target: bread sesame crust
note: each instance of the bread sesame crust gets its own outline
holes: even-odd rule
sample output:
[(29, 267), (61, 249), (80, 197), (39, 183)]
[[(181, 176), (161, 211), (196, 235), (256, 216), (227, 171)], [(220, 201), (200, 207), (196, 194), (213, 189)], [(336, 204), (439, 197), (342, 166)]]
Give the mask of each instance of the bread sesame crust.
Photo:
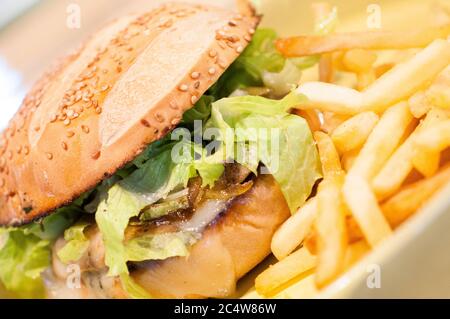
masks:
[(258, 16), (244, 16), (213, 7), (187, 4), (166, 4), (140, 16), (126, 16), (115, 21), (94, 35), (75, 53), (70, 55), (40, 79), (32, 89), (0, 138), (0, 225), (22, 225), (49, 214), (59, 207), (67, 205), (132, 160), (145, 149), (147, 145), (161, 138), (180, 122), (182, 116), (220, 76), (246, 47), (259, 21)]

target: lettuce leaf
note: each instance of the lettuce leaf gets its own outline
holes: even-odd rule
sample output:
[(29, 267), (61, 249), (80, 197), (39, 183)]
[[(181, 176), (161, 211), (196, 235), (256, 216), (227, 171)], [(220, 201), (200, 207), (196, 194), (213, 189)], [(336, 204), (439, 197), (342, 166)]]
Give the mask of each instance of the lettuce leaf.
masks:
[(11, 291), (21, 298), (43, 298), (45, 292), (43, 282), (40, 275), (50, 264), (50, 242), (46, 240), (41, 239), (35, 235), (25, 233), (22, 229), (4, 229), (0, 235), (2, 244), (0, 250), (0, 279), (7, 290)]
[(190, 253), (188, 247), (195, 243), (196, 239), (195, 233), (187, 232), (176, 232), (172, 233), (167, 233), (148, 235), (137, 237), (127, 242), (125, 246), (127, 254), (127, 259), (130, 261), (161, 260), (177, 256), (186, 256)]
[(84, 234), (84, 229), (91, 224), (83, 220), (76, 223), (76, 224), (65, 230), (64, 234), (64, 238), (67, 242), (65, 246), (58, 251), (57, 254), (60, 260), (64, 263), (68, 264), (68, 263), (76, 261), (80, 259), (89, 247), (89, 242), (88, 238)]
[(80, 209), (74, 205), (59, 209), (54, 213), (36, 222), (20, 227), (0, 229), (0, 280), (6, 289), (19, 297), (26, 298), (43, 298), (45, 292), (41, 274), (50, 264), (51, 242), (61, 235), (67, 227), (73, 224), (80, 214)]
[[(310, 131), (306, 122), (303, 118), (287, 113), (289, 109), (302, 101), (304, 97), (291, 93), (283, 99), (278, 101), (254, 96), (234, 97), (220, 100), (212, 104), (211, 118), (206, 125), (207, 128), (215, 127), (220, 130), (220, 139), (227, 149), (227, 143), (232, 143), (257, 140), (258, 145), (256, 153), (257, 161), (263, 163), (279, 184), (290, 209), (293, 213), (308, 197), (316, 180), (322, 175), (317, 150)], [(278, 129), (280, 134), (275, 136), (270, 133), (262, 136), (255, 136), (255, 129)], [(232, 140), (225, 133), (227, 129), (235, 129)], [(235, 159), (243, 165), (248, 166), (246, 162)], [(273, 145), (276, 152), (269, 152)]]

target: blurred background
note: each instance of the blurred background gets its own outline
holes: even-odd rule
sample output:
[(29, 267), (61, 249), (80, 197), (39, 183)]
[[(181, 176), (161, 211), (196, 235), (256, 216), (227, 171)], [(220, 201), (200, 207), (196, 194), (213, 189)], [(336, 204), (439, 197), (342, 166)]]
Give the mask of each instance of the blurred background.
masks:
[[(14, 114), (27, 90), (32, 84), (53, 61), (79, 46), (90, 34), (115, 17), (127, 13), (145, 10), (167, 0), (5, 0), (0, 0), (0, 129), (4, 128), (10, 117)], [(367, 14), (374, 2), (382, 9), (382, 27), (391, 29), (418, 22), (424, 17), (424, 3), (435, 2), (440, 3), (449, 1), (405, 0), (332, 0), (328, 1), (338, 6), (340, 20), (347, 23), (340, 23), (341, 29), (363, 30), (367, 28)], [(253, 0), (259, 11), (264, 14), (263, 24), (275, 27), (282, 35), (289, 35), (308, 32), (312, 30), (311, 0)], [(194, 2), (207, 3), (227, 7), (233, 7), (235, 0), (184, 0), (184, 2)], [(398, 16), (398, 11), (395, 7), (402, 4), (402, 15)], [(395, 19), (389, 18), (393, 14), (397, 15)], [(408, 3), (405, 10), (404, 3)]]

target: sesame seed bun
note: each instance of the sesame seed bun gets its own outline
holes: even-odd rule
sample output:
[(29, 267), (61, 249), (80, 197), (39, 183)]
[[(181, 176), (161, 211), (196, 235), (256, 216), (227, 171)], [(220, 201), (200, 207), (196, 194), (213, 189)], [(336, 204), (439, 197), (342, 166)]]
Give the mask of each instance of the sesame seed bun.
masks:
[(118, 19), (95, 34), (76, 52), (59, 62), (57, 66), (43, 76), (32, 89), (0, 138), (0, 225), (21, 225), (50, 213), (59, 207), (66, 205), (110, 176), (144, 150), (147, 145), (159, 139), (179, 123), (183, 113), (193, 105), (245, 48), (259, 20), (255, 15), (240, 15), (213, 7), (184, 4), (167, 4), (142, 15), (131, 15)]

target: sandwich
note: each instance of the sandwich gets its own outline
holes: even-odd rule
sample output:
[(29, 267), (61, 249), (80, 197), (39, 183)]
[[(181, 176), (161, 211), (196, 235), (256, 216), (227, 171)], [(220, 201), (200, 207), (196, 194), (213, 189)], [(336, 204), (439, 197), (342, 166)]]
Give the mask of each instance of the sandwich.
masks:
[(321, 174), (319, 158), (308, 124), (302, 117), (291, 113), (293, 107), (304, 102), (304, 97), (292, 90), (298, 82), (305, 61), (284, 58), (273, 46), (276, 34), (273, 30), (257, 28), (260, 18), (252, 9), (240, 14), (211, 6), (172, 3), (157, 7), (146, 13), (121, 17), (97, 32), (77, 51), (59, 61), (32, 88), (0, 138), (0, 284), (11, 296), (30, 298), (219, 298), (233, 296), (238, 281), (270, 254), (270, 241), (277, 227), (305, 202)]

